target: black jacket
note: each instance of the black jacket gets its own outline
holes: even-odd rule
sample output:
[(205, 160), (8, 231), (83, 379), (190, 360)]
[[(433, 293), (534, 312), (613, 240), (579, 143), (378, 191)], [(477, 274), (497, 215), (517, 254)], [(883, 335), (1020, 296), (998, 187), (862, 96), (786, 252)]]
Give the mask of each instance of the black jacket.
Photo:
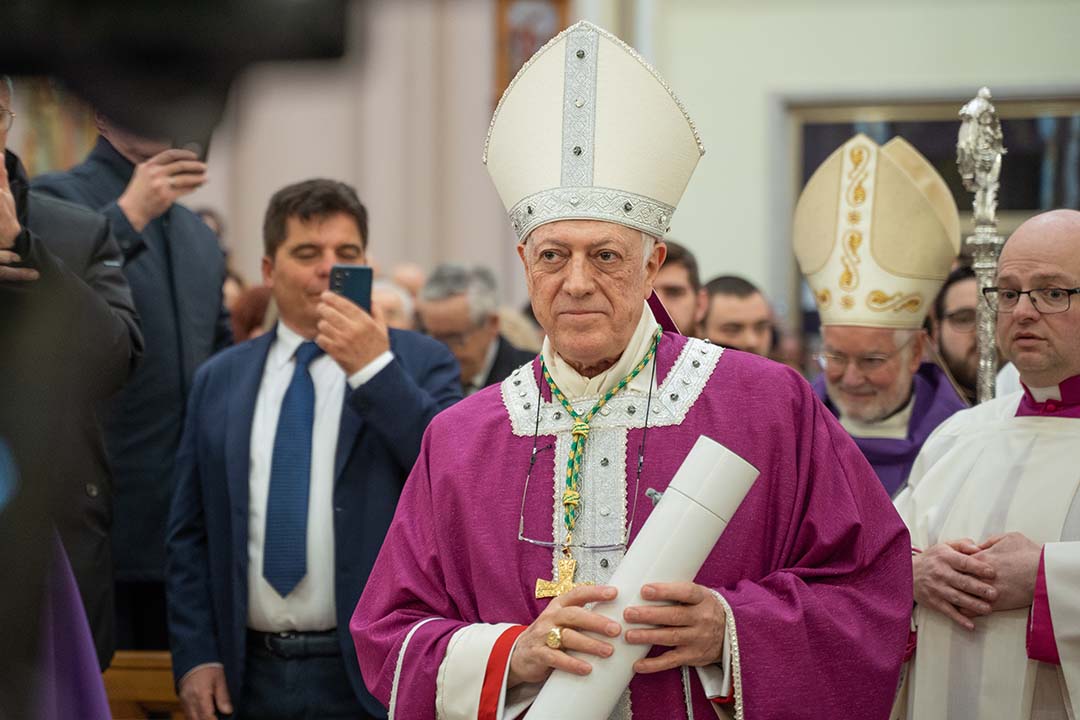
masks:
[(516, 369), (521, 366), (532, 361), (536, 354), (516, 347), (500, 334), (497, 338), (498, 347), (492, 368), (485, 380), (484, 386), (500, 383)]
[[(29, 358), (21, 388), (37, 392), (64, 390), (53, 417), (38, 418), (52, 440), (41, 451), (46, 461), (35, 467), (33, 482), (51, 483), (55, 493), (51, 513), (72, 564), (103, 669), (109, 663), (114, 647), (113, 567), (108, 537), (112, 520), (111, 478), (96, 410), (127, 381), (144, 349), (130, 288), (121, 270), (121, 253), (105, 218), (84, 208), (30, 191), (26, 174), (16, 155), (6, 152), (5, 163), (22, 230), (13, 250), (22, 257), (22, 265), (38, 270), (41, 276), (36, 282), (4, 284), (7, 292), (43, 319), (36, 323), (37, 330), (58, 334), (49, 341), (43, 357)], [(8, 346), (17, 352), (30, 349), (17, 340)], [(48, 354), (60, 351), (56, 362), (48, 361)]]
[(129, 383), (114, 400), (105, 422), (106, 446), (115, 481), (113, 547), (117, 580), (161, 581), (164, 577), (165, 557), (164, 544), (167, 513), (172, 490), (173, 464), (183, 424), (185, 403), (195, 369), (214, 352), (232, 343), (231, 329), (220, 295), (225, 272), (224, 258), (213, 233), (195, 214), (177, 203), (137, 233), (116, 203), (133, 175), (134, 165), (121, 155), (102, 137), (84, 162), (67, 172), (35, 177), (33, 189), (97, 210), (109, 219), (123, 255), (123, 272), (131, 287), (146, 343), (146, 355)]

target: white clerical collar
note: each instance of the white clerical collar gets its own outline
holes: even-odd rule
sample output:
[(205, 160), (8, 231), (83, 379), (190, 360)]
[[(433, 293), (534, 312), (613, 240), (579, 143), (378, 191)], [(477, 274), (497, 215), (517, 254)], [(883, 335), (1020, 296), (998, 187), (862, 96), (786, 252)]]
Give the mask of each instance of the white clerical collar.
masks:
[(1024, 386), (1029, 392), (1033, 400), (1038, 403), (1043, 403), (1049, 400), (1053, 400), (1058, 401), (1062, 400), (1061, 385), (1041, 388), (1033, 387), (1028, 387)]
[(841, 415), (840, 420), (841, 425), (851, 436), (861, 438), (906, 439), (908, 434), (908, 427), (913, 412), (914, 402), (914, 392), (908, 403), (899, 411), (880, 421), (868, 423), (857, 420)]
[[(558, 355), (551, 345), (549, 338), (545, 337), (542, 352), (550, 374), (558, 387), (571, 402), (584, 397), (593, 397), (605, 394), (627, 375), (649, 350), (659, 325), (647, 304), (643, 301), (643, 310), (635, 330), (620, 358), (612, 367), (592, 378), (586, 378), (578, 373)], [(643, 371), (627, 386), (631, 389), (643, 393), (648, 393), (652, 380), (652, 368), (648, 368), (649, 372)]]

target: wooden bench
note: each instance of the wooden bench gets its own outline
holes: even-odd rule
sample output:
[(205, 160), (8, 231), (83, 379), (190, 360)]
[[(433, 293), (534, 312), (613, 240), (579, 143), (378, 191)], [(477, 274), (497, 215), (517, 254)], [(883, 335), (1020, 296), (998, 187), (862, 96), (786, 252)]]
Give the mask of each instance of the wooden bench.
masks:
[(184, 720), (175, 690), (170, 655), (167, 651), (121, 651), (116, 652), (110, 666), (103, 675), (105, 685), (113, 720), (143, 720), (153, 715), (158, 716), (165, 714), (173, 720)]

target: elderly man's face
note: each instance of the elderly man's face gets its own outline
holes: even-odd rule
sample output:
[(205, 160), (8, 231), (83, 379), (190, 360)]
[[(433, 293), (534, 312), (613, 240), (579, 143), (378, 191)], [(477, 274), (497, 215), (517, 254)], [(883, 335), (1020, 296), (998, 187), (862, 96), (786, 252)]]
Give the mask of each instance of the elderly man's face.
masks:
[(705, 309), (705, 296), (702, 290), (695, 291), (691, 283), (689, 272), (683, 264), (673, 264), (669, 262), (660, 268), (654, 283), (654, 289), (681, 333), (691, 337), (696, 334)]
[(922, 336), (920, 332), (912, 338), (902, 338), (897, 343), (897, 331), (891, 329), (848, 326), (825, 326), (823, 330), (823, 355), (825, 359), (825, 377), (828, 396), (843, 416), (862, 422), (875, 422), (885, 419), (902, 408), (909, 398), (914, 374), (918, 369), (922, 353)]
[[(1033, 305), (1029, 296), (1022, 296), (1012, 313), (999, 312), (997, 316), (997, 341), (1004, 354), (1017, 367), (1022, 381), (1030, 387), (1050, 387), (1080, 373), (1080, 298), (1071, 295), (1069, 309), (1062, 313), (1042, 314)], [(997, 286), (1004, 289), (1025, 290), (1053, 287), (1068, 289), (1080, 286), (1080, 211), (1060, 210), (1039, 215), (1023, 224), (1006, 243), (999, 260)]]
[(650, 295), (656, 274), (666, 255), (666, 246), (656, 242), (648, 258), (643, 255), (646, 246), (639, 231), (612, 223), (587, 220), (565, 220), (540, 226), (518, 247), (525, 269), (530, 298), (536, 318), (560, 356), (583, 375), (592, 376), (610, 367), (625, 350), (643, 311), (643, 302)]
[(467, 296), (463, 294), (440, 300), (423, 300), (417, 305), (421, 323), (427, 334), (445, 344), (454, 355), (460, 366), (463, 385), (470, 383), (483, 369), (488, 351), (498, 334), (498, 318), (494, 315), (487, 317), (478, 325), (473, 319)]

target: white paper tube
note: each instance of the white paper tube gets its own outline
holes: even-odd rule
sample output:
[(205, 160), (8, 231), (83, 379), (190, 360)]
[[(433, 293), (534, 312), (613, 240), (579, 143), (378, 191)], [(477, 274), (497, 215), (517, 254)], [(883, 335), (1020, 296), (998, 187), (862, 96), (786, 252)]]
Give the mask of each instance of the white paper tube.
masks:
[[(647, 602), (640, 597), (641, 586), (648, 583), (692, 581), (695, 577), (759, 474), (758, 470), (730, 450), (702, 435), (687, 456), (609, 582), (619, 590), (614, 602), (597, 604), (593, 611), (615, 620), (625, 630), (652, 626), (627, 624), (622, 613), (628, 606), (667, 603)], [(621, 635), (617, 638), (601, 638), (614, 646), (614, 653), (608, 659), (571, 652), (592, 665), (592, 672), (584, 677), (556, 670), (548, 678), (526, 716), (526, 720), (605, 720), (634, 676), (633, 664), (648, 653), (650, 646), (627, 644)]]

